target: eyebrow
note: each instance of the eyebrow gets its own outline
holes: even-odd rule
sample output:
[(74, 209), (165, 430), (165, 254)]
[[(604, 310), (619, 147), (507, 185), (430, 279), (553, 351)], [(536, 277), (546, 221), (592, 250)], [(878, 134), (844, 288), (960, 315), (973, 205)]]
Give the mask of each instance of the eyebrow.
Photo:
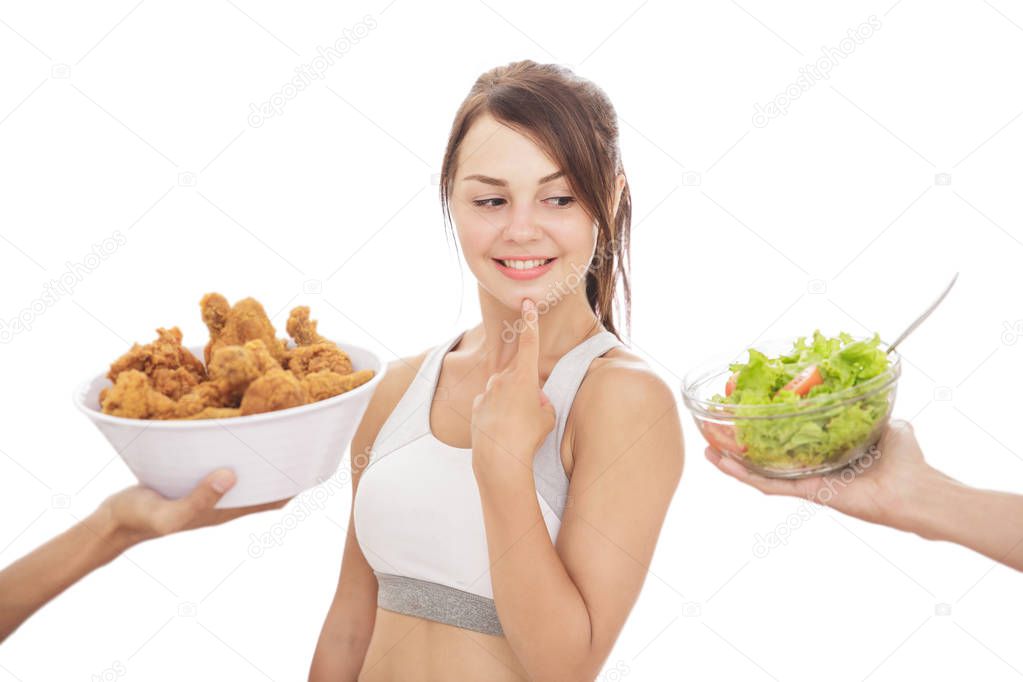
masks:
[[(508, 186), (508, 181), (479, 174), (472, 174), (462, 178), (463, 181), (474, 180), (487, 184), (504, 187)], [(561, 177), (564, 175), (564, 171), (558, 171), (540, 179), (537, 184), (541, 185)]]

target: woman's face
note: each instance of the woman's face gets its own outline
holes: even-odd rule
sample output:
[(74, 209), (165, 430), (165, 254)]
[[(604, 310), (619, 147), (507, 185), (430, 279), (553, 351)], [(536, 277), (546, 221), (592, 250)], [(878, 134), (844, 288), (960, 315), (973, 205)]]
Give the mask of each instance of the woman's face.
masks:
[(467, 263), (481, 286), (504, 305), (518, 311), (524, 297), (551, 302), (579, 290), (585, 291), (585, 275), (596, 245), (597, 223), (576, 200), (566, 178), (542, 149), (526, 136), (498, 122), (491, 115), (482, 115), (473, 124), (460, 145), (451, 192), (451, 213)]

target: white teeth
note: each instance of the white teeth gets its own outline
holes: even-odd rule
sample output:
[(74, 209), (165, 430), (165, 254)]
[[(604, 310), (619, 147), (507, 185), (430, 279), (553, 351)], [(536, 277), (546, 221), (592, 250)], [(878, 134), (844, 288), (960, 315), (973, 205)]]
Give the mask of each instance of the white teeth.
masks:
[(504, 266), (509, 268), (523, 270), (541, 266), (542, 265), (547, 262), (547, 259), (535, 259), (531, 260), (513, 260), (509, 261), (505, 260), (500, 261)]

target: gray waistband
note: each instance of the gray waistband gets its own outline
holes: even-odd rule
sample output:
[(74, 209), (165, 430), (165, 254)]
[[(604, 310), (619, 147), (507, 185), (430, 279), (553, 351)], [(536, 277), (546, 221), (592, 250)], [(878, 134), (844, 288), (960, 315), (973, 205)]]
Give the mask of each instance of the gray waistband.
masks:
[(373, 571), (378, 581), (378, 606), (384, 609), (431, 620), (491, 635), (504, 636), (493, 600), (469, 592), (427, 581)]

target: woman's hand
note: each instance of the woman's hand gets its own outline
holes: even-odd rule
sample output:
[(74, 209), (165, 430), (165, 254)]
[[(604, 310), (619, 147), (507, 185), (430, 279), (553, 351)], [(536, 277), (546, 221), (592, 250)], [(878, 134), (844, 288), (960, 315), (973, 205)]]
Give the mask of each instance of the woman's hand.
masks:
[(170, 500), (151, 489), (140, 485), (132, 486), (110, 496), (97, 509), (94, 516), (119, 539), (131, 544), (185, 530), (219, 524), (255, 512), (280, 508), (287, 503), (288, 499), (253, 506), (227, 509), (214, 509), (215, 505), (236, 482), (233, 472), (228, 469), (219, 469), (209, 474), (189, 495), (177, 500)]
[(824, 476), (793, 480), (766, 478), (749, 471), (739, 463), (708, 447), (705, 452), (707, 459), (725, 473), (770, 495), (786, 495), (806, 498), (860, 519), (916, 532), (914, 520), (925, 503), (922, 499), (926, 488), (936, 480), (947, 478), (926, 463), (910, 422), (895, 420), (890, 423), (875, 449), (847, 469)]
[(95, 569), (111, 561), (130, 546), (139, 542), (183, 530), (222, 523), (248, 513), (278, 508), (287, 503), (286, 499), (265, 504), (241, 508), (217, 510), (213, 507), (235, 483), (234, 473), (227, 469), (220, 469), (211, 473), (187, 496), (178, 500), (168, 500), (149, 488), (133, 486), (110, 496), (88, 517), (4, 569), (0, 573), (0, 643), (6, 638), (40, 607)]
[(474, 471), (479, 475), (494, 469), (508, 471), (508, 467), (516, 466), (508, 458), (513, 458), (531, 474), (533, 459), (537, 450), (556, 422), (555, 410), (539, 386), (539, 337), (536, 305), (529, 298), (523, 300), (521, 326), (515, 358), (508, 368), (491, 376), (484, 392), (474, 398), (472, 410), (472, 442)]

